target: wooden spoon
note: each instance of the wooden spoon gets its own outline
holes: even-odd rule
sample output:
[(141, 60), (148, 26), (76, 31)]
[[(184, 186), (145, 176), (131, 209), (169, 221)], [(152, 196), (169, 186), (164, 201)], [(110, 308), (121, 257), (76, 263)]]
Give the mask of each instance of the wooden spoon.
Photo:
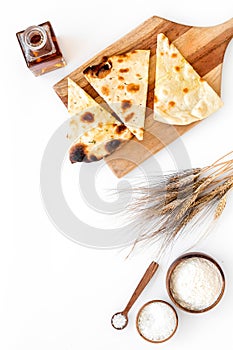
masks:
[[(144, 274), (135, 290), (130, 299), (124, 310), (120, 312), (115, 313), (112, 317), (111, 319), (111, 323), (114, 328), (118, 330), (122, 330), (123, 329), (127, 326), (128, 322), (128, 313), (131, 308), (140, 295), (151, 279), (153, 277), (159, 266), (155, 261), (152, 261), (151, 263)], [(117, 318), (119, 321), (119, 317), (121, 321), (117, 324)]]

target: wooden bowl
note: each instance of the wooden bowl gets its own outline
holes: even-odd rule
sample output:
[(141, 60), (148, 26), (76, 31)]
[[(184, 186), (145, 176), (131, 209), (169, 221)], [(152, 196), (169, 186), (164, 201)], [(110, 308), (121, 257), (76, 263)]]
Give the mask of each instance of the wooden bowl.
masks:
[[(220, 301), (224, 293), (225, 287), (225, 277), (222, 269), (218, 263), (211, 257), (203, 253), (197, 252), (192, 252), (183, 255), (177, 258), (172, 264), (169, 268), (167, 273), (166, 280), (166, 287), (170, 298), (175, 305), (181, 309), (187, 312), (192, 313), (202, 313), (210, 310), (216, 306)], [(211, 305), (203, 309), (197, 310), (190, 309), (185, 307), (178, 302), (173, 295), (173, 294), (170, 287), (170, 283), (172, 274), (176, 267), (183, 261), (190, 258), (195, 258), (193, 257), (202, 258), (203, 258), (213, 263), (218, 269), (221, 275), (222, 279), (222, 288), (220, 293), (218, 297), (215, 302)]]
[[(151, 343), (162, 343), (170, 339), (175, 333), (178, 327), (178, 316), (176, 311), (173, 306), (168, 303), (168, 302), (161, 300), (151, 300), (143, 305), (139, 310), (137, 314), (136, 321), (136, 327), (139, 334), (143, 339)], [(151, 340), (147, 338), (141, 333), (138, 323), (141, 311), (148, 305), (153, 303), (157, 303), (157, 302), (166, 304), (168, 306), (174, 311), (175, 316), (176, 320), (176, 324), (175, 328), (171, 334), (170, 335), (170, 336), (162, 340)]]

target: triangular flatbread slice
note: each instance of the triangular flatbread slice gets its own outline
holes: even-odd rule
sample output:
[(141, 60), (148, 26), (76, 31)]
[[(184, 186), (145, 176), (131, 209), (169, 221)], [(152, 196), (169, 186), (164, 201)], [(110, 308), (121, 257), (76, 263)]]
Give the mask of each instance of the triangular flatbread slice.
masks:
[(154, 107), (154, 116), (155, 120), (165, 123), (177, 125), (185, 125), (205, 118), (220, 108), (223, 104), (220, 98), (205, 80), (203, 80), (190, 64), (185, 59), (174, 45), (169, 43), (168, 39), (162, 32), (157, 36), (156, 69), (155, 84)]
[(129, 130), (113, 116), (92, 99), (82, 88), (69, 78), (68, 79), (68, 112), (72, 117), (70, 121), (70, 129), (67, 137), (71, 140), (75, 141), (69, 150), (70, 160), (72, 163), (81, 162), (90, 162), (99, 160), (111, 153), (118, 148), (119, 148), (122, 143), (129, 140), (133, 136)]
[(86, 68), (83, 72), (86, 78), (98, 93), (109, 105), (127, 127), (139, 140), (143, 139), (148, 85), (148, 77), (150, 50), (135, 50), (124, 54), (112, 56), (108, 58), (104, 58), (103, 62), (100, 64)]
[(113, 116), (101, 106), (77, 84), (73, 80), (68, 77), (68, 112), (72, 117), (70, 120), (70, 128), (69, 132), (67, 136), (70, 140), (75, 140), (87, 131), (93, 128), (98, 126), (99, 123), (107, 123), (112, 124), (116, 123), (120, 124), (114, 116)]

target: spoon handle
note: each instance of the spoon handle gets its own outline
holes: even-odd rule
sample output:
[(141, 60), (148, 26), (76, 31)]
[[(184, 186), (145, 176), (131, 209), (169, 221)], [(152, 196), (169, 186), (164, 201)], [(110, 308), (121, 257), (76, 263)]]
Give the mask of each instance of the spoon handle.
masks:
[(159, 265), (155, 262), (153, 260), (149, 266), (144, 274), (135, 290), (130, 299), (128, 303), (123, 312), (126, 315), (131, 308), (140, 295), (151, 279), (154, 275), (157, 270)]

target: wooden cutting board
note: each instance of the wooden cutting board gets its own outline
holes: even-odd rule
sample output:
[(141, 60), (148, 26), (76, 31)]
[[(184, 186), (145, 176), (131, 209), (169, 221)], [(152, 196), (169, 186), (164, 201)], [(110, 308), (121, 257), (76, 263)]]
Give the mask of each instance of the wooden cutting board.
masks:
[[(147, 104), (148, 111), (151, 111), (153, 107), (153, 93), (155, 82), (155, 77), (156, 44), (157, 34), (162, 32), (170, 39), (194, 68), (213, 88), (220, 96), (221, 90), (222, 65), (226, 48), (233, 36), (233, 18), (226, 22), (212, 27), (194, 27), (176, 23), (159, 17), (153, 16), (138, 27), (113, 44), (108, 47), (56, 84), (53, 88), (67, 107), (67, 78), (69, 77), (77, 83), (99, 103), (103, 103), (102, 99), (95, 91), (86, 80), (82, 73), (87, 66), (97, 64), (101, 62), (103, 56), (109, 56), (126, 52), (135, 49), (151, 49), (151, 54), (149, 76), (149, 84)], [(160, 150), (196, 125), (196, 123), (186, 126), (172, 126), (154, 121), (151, 113), (149, 112), (146, 118), (144, 140), (139, 142), (135, 137), (111, 155), (104, 159), (117, 177), (121, 178), (136, 167), (145, 160)]]

